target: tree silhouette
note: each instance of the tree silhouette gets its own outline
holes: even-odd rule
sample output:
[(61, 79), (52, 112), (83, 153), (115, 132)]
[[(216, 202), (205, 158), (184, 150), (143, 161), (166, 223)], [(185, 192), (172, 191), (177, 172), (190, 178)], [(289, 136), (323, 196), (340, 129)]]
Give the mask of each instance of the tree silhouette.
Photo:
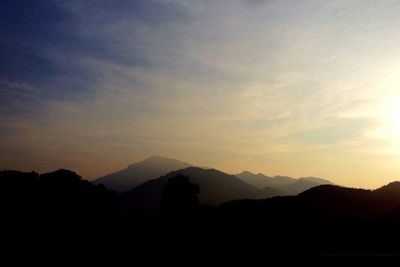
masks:
[(190, 182), (189, 177), (178, 175), (168, 180), (170, 181), (164, 186), (162, 196), (162, 204), (161, 208), (163, 213), (173, 215), (180, 215), (191, 214), (197, 210), (199, 206), (199, 201), (198, 194), (200, 193), (200, 189), (198, 185)]

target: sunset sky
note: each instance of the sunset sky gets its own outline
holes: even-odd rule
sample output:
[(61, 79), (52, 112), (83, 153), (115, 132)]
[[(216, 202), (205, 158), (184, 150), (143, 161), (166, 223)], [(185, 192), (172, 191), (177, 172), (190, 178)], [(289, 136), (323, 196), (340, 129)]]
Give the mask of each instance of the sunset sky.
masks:
[(0, 1), (0, 169), (35, 170), (41, 172), (64, 168), (74, 170), (85, 178), (92, 179), (117, 170), (152, 155), (161, 155), (232, 173), (248, 170), (269, 175), (318, 176), (346, 186), (374, 188), (400, 178), (400, 1), (380, 0), (299, 1), (291, 0), (166, 0), (110, 1), (106, 0), (70, 1)]

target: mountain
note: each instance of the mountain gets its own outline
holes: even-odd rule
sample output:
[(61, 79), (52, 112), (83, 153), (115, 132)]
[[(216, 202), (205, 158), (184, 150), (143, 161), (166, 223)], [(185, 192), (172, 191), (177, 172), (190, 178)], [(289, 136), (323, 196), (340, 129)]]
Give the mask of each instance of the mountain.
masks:
[(279, 190), (266, 188), (260, 190), (244, 182), (235, 176), (213, 169), (204, 169), (196, 167), (190, 167), (188, 168), (172, 172), (157, 179), (151, 180), (144, 183), (137, 187), (122, 194), (122, 200), (126, 208), (131, 209), (136, 209), (157, 210), (161, 202), (162, 189), (169, 179), (179, 174), (189, 177), (191, 182), (199, 185), (200, 189), (199, 199), (201, 204), (210, 205), (217, 205), (230, 200), (239, 199), (258, 199), (275, 196), (281, 193)]
[(244, 181), (258, 188), (270, 187), (275, 188), (280, 188), (295, 182), (296, 180), (297, 179), (285, 176), (275, 176), (273, 177), (267, 176), (261, 173), (255, 174), (251, 172), (247, 171), (243, 171), (242, 173), (236, 174), (235, 175), (235, 176)]
[(271, 177), (271, 178), (268, 182), (267, 186), (273, 187), (276, 188), (282, 188), (289, 185), (294, 183), (295, 181), (296, 183), (296, 179), (291, 177), (285, 176), (275, 175), (277, 176)]
[(302, 177), (298, 179), (286, 176), (275, 176), (273, 177), (267, 176), (261, 173), (255, 174), (248, 171), (243, 172), (235, 175), (235, 176), (244, 181), (258, 188), (263, 188), (265, 187), (270, 188), (274, 188), (280, 190), (283, 194), (281, 195), (296, 195), (304, 191), (317, 186), (324, 184), (333, 184), (329, 181), (321, 178), (313, 177)]
[(332, 184), (332, 182), (328, 180), (322, 178), (314, 177), (310, 176), (312, 177), (302, 177), (298, 179), (301, 179), (313, 182), (321, 185), (326, 184)]
[[(39, 174), (35, 172), (28, 173), (16, 171), (0, 171), (1, 190), (1, 194), (2, 203), (7, 203), (7, 210), (12, 213), (9, 217), (3, 214), (5, 218), (12, 220), (19, 218), (20, 222), (29, 221), (46, 225), (50, 220), (53, 224), (57, 219), (67, 220), (73, 217), (80, 221), (84, 220), (84, 218), (89, 219), (107, 214), (113, 217), (119, 209), (118, 196), (115, 192), (108, 190), (103, 186), (99, 185), (94, 185), (90, 182), (81, 178), (79, 175), (72, 171), (62, 169), (49, 173)], [(4, 208), (2, 205), (2, 212), (4, 213)]]
[(283, 187), (278, 188), (290, 195), (296, 195), (303, 192), (307, 190), (321, 185), (328, 184), (332, 184), (331, 182), (324, 179), (311, 177), (307, 177), (303, 178), (299, 178), (294, 182), (290, 184)]
[[(74, 242), (78, 250), (93, 249), (89, 256), (99, 252), (115, 259), (123, 253), (129, 256), (132, 250), (144, 255), (146, 260), (155, 255), (178, 255), (202, 258), (203, 254), (224, 256), (224, 261), (233, 255), (242, 255), (245, 263), (255, 255), (267, 260), (276, 259), (282, 261), (282, 257), (291, 257), (297, 261), (299, 256), (322, 256), (322, 262), (326, 264), (326, 257), (338, 256), (348, 262), (349, 257), (364, 255), (371, 261), (371, 255), (399, 256), (400, 250), (399, 240), (400, 210), (400, 182), (394, 182), (373, 190), (349, 188), (332, 185), (320, 185), (294, 196), (276, 197), (265, 199), (249, 199), (265, 197), (263, 190), (257, 189), (233, 176), (216, 170), (189, 167), (144, 183), (136, 188), (120, 195), (100, 185), (93, 185), (72, 171), (62, 170), (44, 174), (0, 170), (2, 221), (8, 231), (2, 238), (12, 245), (12, 240), (28, 240), (29, 252), (35, 251), (36, 240), (45, 240), (45, 250), (56, 254), (60, 248), (70, 254), (69, 247), (62, 246)], [(122, 199), (129, 207), (158, 209), (162, 192), (164, 183), (168, 183), (167, 190), (163, 192), (163, 211), (157, 214), (134, 210), (123, 210), (120, 205)], [(213, 207), (198, 206), (198, 187), (201, 191), (200, 197), (203, 204), (217, 205)], [(189, 177), (198, 185), (191, 183), (184, 177), (175, 177), (178, 173)], [(242, 198), (220, 204), (224, 200)], [(42, 245), (37, 253), (43, 253)], [(127, 240), (134, 240), (127, 245)]]
[(345, 217), (370, 218), (374, 216), (378, 216), (399, 210), (400, 206), (400, 182), (394, 182), (375, 190), (349, 188), (333, 185), (322, 185), (312, 188), (301, 193), (296, 196), (290, 196), (259, 200), (238, 200), (225, 203), (220, 206), (223, 209), (234, 211), (237, 216), (242, 216), (242, 212), (249, 216), (251, 214), (257, 217), (267, 216), (269, 218), (276, 216), (284, 211), (286, 216), (292, 217), (300, 215), (302, 216), (340, 218)]
[(326, 255), (358, 255), (361, 251), (363, 255), (381, 253), (385, 251), (398, 255), (400, 248), (398, 241), (400, 235), (397, 230), (400, 222), (400, 182), (395, 182), (375, 190), (370, 190), (342, 187), (334, 185), (323, 185), (312, 188), (296, 196), (277, 197), (259, 200), (237, 200), (221, 204), (218, 208), (218, 214), (222, 217), (221, 225), (225, 226), (227, 239), (231, 233), (235, 233), (234, 239), (240, 244), (250, 244), (261, 251), (269, 251), (301, 253), (322, 253)]
[(248, 171), (243, 171), (242, 173), (236, 174), (234, 175), (243, 181), (252, 185), (256, 187), (261, 189), (268, 186), (270, 178), (272, 177), (266, 176), (260, 173), (256, 174), (253, 173)]
[(144, 160), (130, 165), (125, 169), (112, 173), (97, 179), (92, 183), (97, 184), (103, 184), (109, 189), (113, 190), (117, 192), (123, 192), (131, 189), (147, 181), (157, 178), (170, 172), (185, 168), (192, 166), (191, 164), (178, 160), (157, 156), (153, 156)]

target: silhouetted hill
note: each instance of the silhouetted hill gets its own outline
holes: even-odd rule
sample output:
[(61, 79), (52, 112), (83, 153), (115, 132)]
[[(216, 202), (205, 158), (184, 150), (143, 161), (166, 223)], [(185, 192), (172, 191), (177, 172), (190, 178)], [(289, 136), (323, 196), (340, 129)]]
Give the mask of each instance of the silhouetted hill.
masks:
[(400, 192), (400, 183), (399, 181), (395, 181), (390, 183), (375, 190), (374, 189), (374, 193), (380, 195), (384, 196), (385, 195), (390, 196), (388, 195), (392, 196), (393, 194), (398, 197), (398, 195)]
[(328, 181), (323, 179), (318, 178), (314, 179), (304, 178), (300, 178), (295, 181), (295, 182), (283, 187), (280, 187), (280, 189), (290, 195), (296, 195), (309, 189), (325, 184), (330, 184), (332, 183)]
[(236, 232), (236, 236), (229, 241), (240, 240), (239, 243), (252, 244), (252, 249), (268, 253), (275, 251), (279, 253), (286, 253), (290, 251), (303, 254), (344, 255), (365, 255), (385, 253), (398, 255), (400, 248), (398, 244), (399, 233), (397, 229), (400, 222), (400, 183), (396, 182), (375, 190), (371, 190), (348, 188), (332, 185), (321, 185), (308, 190), (296, 196), (277, 197), (260, 200), (237, 200), (225, 203), (218, 207), (218, 213), (221, 219), (221, 225), (226, 225), (225, 237), (229, 239), (229, 233)]
[(28, 213), (27, 216), (31, 216), (31, 211), (35, 204), (33, 201), (36, 193), (36, 186), (39, 175), (35, 172), (22, 172), (10, 170), (0, 171), (0, 181), (1, 185), (0, 190), (0, 197), (1, 201), (0, 206), (4, 216), (4, 213), (17, 214), (21, 214)]
[[(64, 258), (79, 258), (76, 251), (87, 251), (92, 249), (97, 252), (103, 247), (113, 243), (114, 237), (121, 227), (123, 214), (119, 204), (119, 199), (117, 194), (101, 185), (94, 185), (73, 172), (66, 170), (57, 170), (57, 171), (40, 175), (34, 172), (27, 173), (15, 171), (0, 171), (1, 188), (0, 197), (0, 203), (2, 222), (2, 240), (8, 249), (14, 252), (13, 256), (20, 255), (31, 259), (35, 258), (43, 262), (57, 256)], [(114, 229), (107, 232), (106, 229)]]
[(153, 156), (144, 160), (130, 165), (125, 169), (119, 171), (105, 176), (97, 179), (93, 182), (96, 184), (103, 184), (109, 189), (113, 190), (117, 192), (121, 192), (129, 190), (145, 182), (159, 177), (167, 174), (172, 171), (178, 170), (192, 166), (191, 164), (181, 161), (173, 159), (166, 158), (158, 156)]
[(299, 180), (304, 180), (316, 183), (321, 185), (328, 184), (332, 184), (332, 182), (326, 179), (315, 177), (300, 177)]
[(103, 186), (97, 186), (82, 178), (75, 173), (67, 170), (59, 170), (39, 175), (34, 172), (26, 173), (15, 171), (4, 171), (0, 172), (0, 180), (2, 184), (1, 191), (2, 204), (6, 204), (4, 211), (10, 212), (8, 218), (13, 219), (20, 218), (19, 222), (27, 221), (39, 223), (45, 223), (47, 220), (67, 222), (67, 221), (76, 223), (85, 221), (94, 220), (111, 216), (115, 216), (119, 211), (119, 201), (116, 193), (108, 190)]
[(316, 186), (324, 184), (332, 184), (331, 182), (325, 179), (313, 177), (302, 177), (298, 179), (286, 176), (277, 176), (271, 177), (260, 173), (256, 174), (246, 171), (236, 175), (235, 176), (248, 183), (258, 188), (263, 188), (265, 187), (270, 188), (274, 188), (280, 191), (282, 195), (296, 195), (304, 191)]
[(169, 179), (179, 174), (189, 177), (191, 182), (199, 185), (200, 189), (199, 199), (201, 204), (210, 205), (217, 205), (230, 200), (239, 199), (259, 199), (274, 196), (280, 193), (278, 190), (272, 189), (266, 189), (260, 190), (242, 181), (235, 176), (224, 173), (214, 169), (204, 169), (196, 167), (191, 167), (173, 172), (161, 177), (144, 183), (137, 187), (123, 194), (122, 195), (123, 202), (126, 207), (132, 209), (144, 209), (157, 210), (160, 204), (162, 189)]
[[(119, 196), (102, 185), (95, 185), (66, 169), (40, 175), (34, 172), (0, 171), (1, 190), (0, 198), (3, 232), (2, 239), (8, 247), (14, 247), (17, 254), (32, 251), (38, 256), (62, 252), (65, 257), (77, 256), (76, 251), (85, 251), (92, 259), (94, 254), (109, 256), (116, 260), (122, 255), (144, 255), (146, 259), (159, 255), (189, 255), (201, 258), (224, 254), (233, 260), (234, 255), (242, 255), (247, 259), (255, 255), (261, 255), (263, 260), (272, 255), (281, 256), (323, 255), (328, 256), (347, 255), (399, 255), (400, 195), (400, 182), (394, 182), (374, 190), (347, 188), (334, 185), (321, 185), (294, 196), (263, 198), (276, 194), (276, 190), (264, 192), (242, 181), (236, 177), (216, 170), (189, 167), (147, 182)], [(127, 208), (137, 208), (122, 212), (119, 203), (122, 198)], [(310, 181), (305, 178), (298, 181)], [(21, 248), (21, 243), (26, 249)]]
[(375, 190), (357, 189), (331, 185), (321, 185), (310, 189), (296, 196), (278, 197), (270, 199), (258, 200), (238, 200), (222, 204), (220, 208), (234, 211), (239, 217), (242, 211), (248, 216), (251, 214), (257, 217), (263, 216), (274, 217), (283, 212), (290, 217), (301, 214), (303, 216), (307, 215), (311, 217), (328, 217), (337, 219), (344, 217), (368, 218), (390, 213), (400, 208), (400, 182), (394, 182)]

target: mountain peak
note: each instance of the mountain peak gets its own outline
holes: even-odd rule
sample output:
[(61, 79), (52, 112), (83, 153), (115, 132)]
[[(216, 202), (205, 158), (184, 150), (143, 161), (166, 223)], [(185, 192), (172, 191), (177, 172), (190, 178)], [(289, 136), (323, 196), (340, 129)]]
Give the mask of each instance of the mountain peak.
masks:
[(177, 159), (169, 158), (162, 156), (157, 155), (153, 155), (143, 160), (132, 164), (127, 167), (130, 168), (139, 165), (147, 165), (168, 164), (166, 165), (172, 164), (176, 165), (176, 164), (180, 165), (184, 165), (187, 167), (192, 165), (188, 163)]
[(191, 182), (200, 186), (200, 203), (207, 205), (218, 205), (224, 202), (236, 199), (260, 199), (277, 195), (277, 190), (259, 190), (236, 177), (236, 176), (214, 169), (205, 169), (197, 167), (189, 167), (171, 172), (166, 175), (160, 177), (144, 183), (133, 189), (123, 193), (122, 197), (126, 207), (143, 209), (156, 210), (160, 206), (163, 187), (167, 184), (169, 179), (178, 175), (183, 175), (189, 177)]
[(149, 157), (143, 160), (143, 161), (147, 161), (160, 160), (172, 160), (169, 158), (157, 155), (153, 155)]
[(255, 174), (249, 171), (243, 171), (239, 174), (237, 175), (253, 175)]
[(94, 183), (100, 183), (105, 185), (108, 189), (114, 190), (118, 192), (122, 192), (133, 188), (146, 181), (157, 178), (167, 173), (192, 166), (191, 164), (178, 160), (155, 155), (147, 158), (141, 161), (134, 163), (130, 165), (125, 169), (109, 174), (103, 177), (98, 178)]

